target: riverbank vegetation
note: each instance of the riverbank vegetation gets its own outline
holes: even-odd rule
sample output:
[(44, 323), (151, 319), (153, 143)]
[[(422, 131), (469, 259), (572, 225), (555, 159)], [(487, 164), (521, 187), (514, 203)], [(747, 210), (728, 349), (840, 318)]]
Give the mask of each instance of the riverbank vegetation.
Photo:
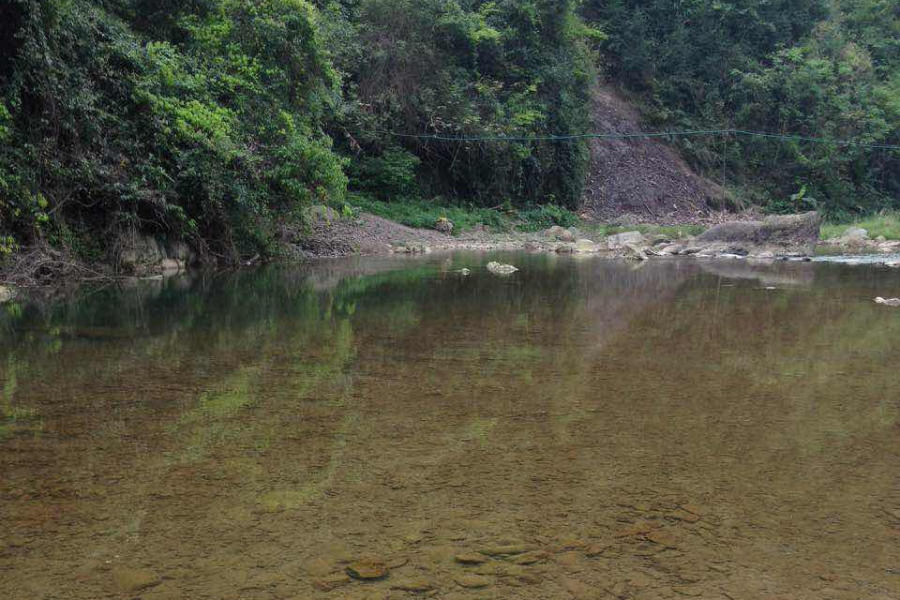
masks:
[(830, 223), (823, 225), (821, 235), (822, 239), (840, 238), (849, 228), (861, 228), (866, 230), (870, 238), (875, 239), (882, 236), (887, 240), (900, 240), (900, 212), (886, 212), (861, 219), (837, 223)]
[[(61, 249), (84, 261), (109, 259), (121, 240), (137, 230), (170, 240), (185, 239), (205, 257), (225, 262), (274, 252), (281, 224), (302, 219), (306, 205), (325, 204), (352, 211), (355, 206), (417, 226), (432, 226), (434, 217), (449, 216), (463, 230), (481, 222), (493, 227), (570, 225), (580, 202), (589, 157), (584, 140), (556, 141), (521, 139), (582, 134), (589, 129), (592, 89), (600, 82), (622, 88), (645, 110), (648, 129), (739, 128), (878, 144), (900, 144), (900, 9), (890, 0), (747, 0), (690, 4), (645, 0), (101, 0), (8, 0), (0, 8), (0, 256), (34, 244)], [(776, 212), (816, 209), (843, 220), (897, 206), (900, 193), (900, 152), (849, 145), (722, 136), (682, 138), (680, 147), (699, 170), (723, 174), (737, 197)]]

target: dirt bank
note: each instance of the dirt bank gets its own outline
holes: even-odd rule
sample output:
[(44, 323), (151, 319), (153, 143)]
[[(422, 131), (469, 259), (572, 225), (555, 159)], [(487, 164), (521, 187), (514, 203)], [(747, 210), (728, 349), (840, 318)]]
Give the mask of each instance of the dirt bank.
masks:
[[(636, 138), (632, 139), (594, 139), (590, 141), (591, 164), (583, 200), (583, 213), (586, 219), (604, 222), (619, 221), (656, 224), (721, 222), (724, 218), (713, 208), (721, 205), (725, 192), (721, 186), (695, 173), (679, 154), (670, 146), (658, 139)], [(631, 134), (643, 131), (637, 111), (611, 88), (603, 86), (594, 91), (592, 131), (605, 134)]]

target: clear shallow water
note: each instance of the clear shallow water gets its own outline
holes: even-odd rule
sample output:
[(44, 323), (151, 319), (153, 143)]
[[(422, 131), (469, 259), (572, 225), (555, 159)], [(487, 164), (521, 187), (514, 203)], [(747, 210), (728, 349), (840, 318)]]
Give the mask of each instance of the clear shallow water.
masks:
[[(654, 261), (644, 264), (550, 256), (462, 256), (325, 262), (313, 269), (280, 269), (159, 282), (138, 289), (88, 291), (67, 305), (4, 307), (0, 333), (0, 598), (403, 599), (420, 594), (453, 600), (567, 598), (897, 599), (900, 587), (900, 310), (875, 305), (871, 298), (900, 296), (900, 273), (888, 269), (807, 263), (751, 264), (744, 261)], [(362, 559), (388, 576), (372, 583), (350, 580), (345, 569)], [(508, 279), (488, 274), (479, 266), (499, 257), (523, 268)], [(454, 558), (475, 553), (484, 563), (464, 566)], [(467, 279), (453, 272), (465, 265), (475, 271)]]

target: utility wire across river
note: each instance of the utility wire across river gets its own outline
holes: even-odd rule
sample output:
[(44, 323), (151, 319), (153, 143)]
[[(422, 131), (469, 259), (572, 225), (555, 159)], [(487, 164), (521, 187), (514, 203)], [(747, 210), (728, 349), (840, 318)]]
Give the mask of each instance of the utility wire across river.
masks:
[(786, 134), (781, 134), (735, 129), (706, 129), (663, 132), (639, 133), (590, 133), (567, 135), (529, 136), (452, 136), (437, 134), (408, 134), (389, 131), (373, 131), (372, 133), (388, 135), (399, 138), (455, 142), (567, 142), (588, 139), (644, 139), (695, 136), (738, 136), (774, 139), (782, 141), (804, 142), (842, 147), (852, 147), (875, 150), (900, 150), (900, 145), (892, 144), (877, 144), (863, 143), (852, 140), (839, 140), (817, 137)]

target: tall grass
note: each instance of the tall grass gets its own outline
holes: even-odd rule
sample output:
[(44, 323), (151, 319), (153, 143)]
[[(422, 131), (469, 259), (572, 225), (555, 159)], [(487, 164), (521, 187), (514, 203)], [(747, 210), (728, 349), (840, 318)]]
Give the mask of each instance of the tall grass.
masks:
[(900, 212), (892, 211), (894, 212), (885, 212), (863, 219), (852, 222), (837, 223), (831, 224), (823, 224), (821, 231), (821, 239), (828, 239), (841, 236), (849, 227), (859, 227), (867, 230), (870, 238), (876, 238), (882, 236), (889, 240), (900, 240)]

